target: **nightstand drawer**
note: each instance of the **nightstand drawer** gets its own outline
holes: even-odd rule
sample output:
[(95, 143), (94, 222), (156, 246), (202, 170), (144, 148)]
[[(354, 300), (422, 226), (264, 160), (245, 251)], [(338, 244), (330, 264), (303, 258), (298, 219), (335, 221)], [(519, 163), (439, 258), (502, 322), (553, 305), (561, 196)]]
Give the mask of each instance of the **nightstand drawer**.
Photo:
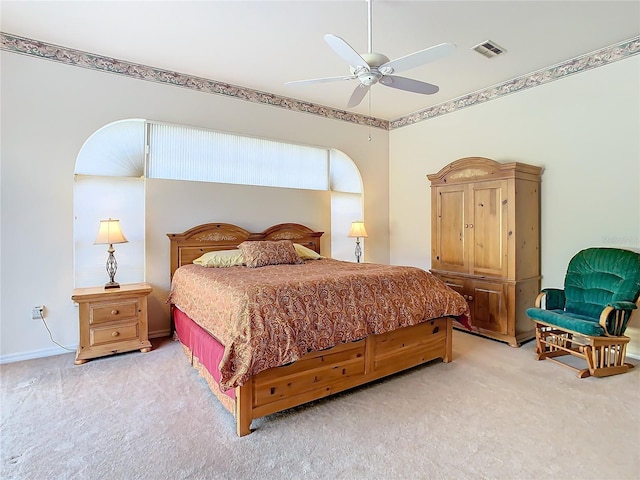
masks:
[(137, 319), (139, 307), (137, 298), (133, 298), (129, 300), (119, 300), (118, 302), (98, 303), (94, 303), (90, 304), (89, 324), (94, 324), (131, 319)]
[(116, 325), (115, 326), (91, 328), (90, 331), (90, 346), (92, 347), (97, 345), (101, 345), (111, 343), (137, 339), (139, 337), (138, 324), (134, 324)]

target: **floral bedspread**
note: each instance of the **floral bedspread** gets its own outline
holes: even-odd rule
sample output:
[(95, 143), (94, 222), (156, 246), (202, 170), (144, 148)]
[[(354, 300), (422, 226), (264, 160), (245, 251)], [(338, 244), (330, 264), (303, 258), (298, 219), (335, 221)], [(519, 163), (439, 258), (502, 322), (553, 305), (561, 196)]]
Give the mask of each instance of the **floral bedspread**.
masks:
[(174, 304), (225, 346), (225, 353), (220, 365), (222, 389), (227, 389), (242, 385), (249, 377), (264, 370), (296, 361), (307, 352), (322, 350), (343, 343), (413, 325), (436, 317), (469, 315), (468, 305), (461, 295), (451, 289), (430, 273), (415, 267), (345, 262), (332, 259), (308, 260), (301, 265), (273, 265), (256, 268), (241, 266), (225, 268), (208, 268), (197, 265), (184, 265), (175, 272), (168, 301)]

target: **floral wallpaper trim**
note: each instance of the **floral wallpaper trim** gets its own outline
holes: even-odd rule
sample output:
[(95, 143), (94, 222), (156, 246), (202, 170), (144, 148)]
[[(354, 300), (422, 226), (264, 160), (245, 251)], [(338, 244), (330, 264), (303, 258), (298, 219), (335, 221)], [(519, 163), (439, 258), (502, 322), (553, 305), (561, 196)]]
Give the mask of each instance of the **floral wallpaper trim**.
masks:
[(279, 107), (289, 110), (317, 115), (332, 119), (388, 130), (389, 121), (307, 102), (208, 79), (133, 63), (63, 47), (31, 39), (0, 32), (1, 38), (1, 50), (33, 56), (66, 64), (143, 80), (172, 85), (212, 94), (217, 94), (257, 103)]
[(640, 36), (636, 37), (566, 61), (457, 98), (390, 121), (353, 113), (286, 97), (207, 79), (106, 57), (0, 32), (1, 50), (47, 59), (74, 66), (187, 88), (207, 93), (221, 95), (262, 104), (275, 106), (293, 111), (313, 114), (331, 119), (344, 121), (361, 125), (390, 130), (413, 124), (520, 91), (614, 62), (640, 53)]
[(585, 71), (611, 63), (640, 53), (640, 36), (619, 43), (566, 61), (513, 79), (457, 98), (390, 121), (390, 130), (409, 125), (462, 109), (471, 106), (563, 78), (567, 76)]

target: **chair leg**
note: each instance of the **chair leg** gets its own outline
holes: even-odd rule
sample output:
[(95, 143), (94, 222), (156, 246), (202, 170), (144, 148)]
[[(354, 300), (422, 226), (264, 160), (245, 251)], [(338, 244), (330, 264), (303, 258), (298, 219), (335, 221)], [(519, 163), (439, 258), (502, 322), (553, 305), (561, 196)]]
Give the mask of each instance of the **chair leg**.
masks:
[(537, 360), (542, 360), (541, 355), (544, 351), (544, 347), (541, 340), (542, 333), (541, 331), (542, 327), (540, 324), (536, 323), (535, 324), (536, 342), (536, 346), (535, 351)]
[(583, 347), (588, 366), (590, 376), (601, 377), (625, 373), (634, 365), (625, 362), (626, 354), (626, 347), (629, 341), (629, 337), (588, 337), (590, 344)]
[(587, 368), (585, 369), (578, 370), (577, 377), (583, 379), (581, 378), (585, 378), (591, 376), (591, 373), (589, 369)]
[[(537, 360), (543, 360), (547, 359), (577, 371), (579, 378), (585, 378), (590, 376), (601, 377), (625, 373), (634, 365), (625, 362), (626, 352), (626, 347), (629, 341), (629, 337), (594, 337), (584, 336), (579, 334), (536, 322), (535, 326), (536, 336), (536, 346), (535, 350)], [(573, 355), (586, 361), (587, 368), (579, 369), (567, 363), (557, 360), (557, 357)]]

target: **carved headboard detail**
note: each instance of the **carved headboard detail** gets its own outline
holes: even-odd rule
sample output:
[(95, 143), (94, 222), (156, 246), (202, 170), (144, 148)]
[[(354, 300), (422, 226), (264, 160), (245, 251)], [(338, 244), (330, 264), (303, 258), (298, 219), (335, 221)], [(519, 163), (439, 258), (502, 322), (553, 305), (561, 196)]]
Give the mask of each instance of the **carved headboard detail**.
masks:
[(171, 278), (177, 268), (184, 264), (188, 264), (205, 253), (211, 251), (234, 249), (245, 240), (257, 241), (272, 240), (289, 240), (303, 245), (315, 251), (320, 253), (320, 238), (324, 232), (317, 232), (303, 225), (295, 223), (284, 223), (275, 225), (259, 233), (252, 233), (236, 225), (225, 223), (209, 223), (196, 226), (182, 233), (173, 233), (167, 234), (171, 244)]

